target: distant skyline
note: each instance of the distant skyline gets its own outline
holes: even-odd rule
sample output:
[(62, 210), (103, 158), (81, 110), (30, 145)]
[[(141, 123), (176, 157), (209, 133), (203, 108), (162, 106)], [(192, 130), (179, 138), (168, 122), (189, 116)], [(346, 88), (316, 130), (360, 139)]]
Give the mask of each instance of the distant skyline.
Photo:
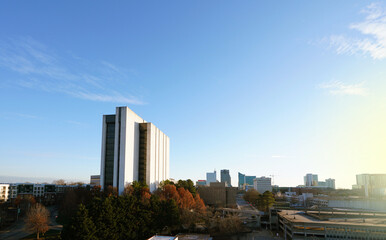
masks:
[(318, 174), (319, 179), (335, 178), (337, 188), (350, 188), (355, 182), (355, 174), (386, 172), (386, 1), (307, 1), (287, 2), (254, 1), (134, 2), (69, 1), (63, 2), (41, 1), (8, 1), (1, 4), (0, 16), (0, 176), (88, 180), (90, 176), (100, 173), (102, 115), (113, 112), (116, 106), (127, 106), (146, 120), (150, 120), (170, 138), (170, 177), (177, 179), (205, 180), (207, 172), (229, 168), (233, 186), (237, 185), (237, 173), (260, 176), (274, 175), (274, 183), (283, 186), (294, 186), (302, 184), (304, 175), (308, 173)]

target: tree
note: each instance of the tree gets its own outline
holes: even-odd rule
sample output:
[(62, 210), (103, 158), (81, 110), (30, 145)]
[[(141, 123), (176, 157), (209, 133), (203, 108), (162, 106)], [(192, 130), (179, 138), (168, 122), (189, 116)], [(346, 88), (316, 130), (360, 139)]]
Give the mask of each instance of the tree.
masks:
[(184, 189), (189, 191), (193, 196), (194, 198), (196, 194), (196, 187), (195, 189), (194, 184), (192, 180), (188, 179), (188, 180), (184, 181), (186, 180), (179, 180), (177, 184), (177, 189), (180, 188), (184, 188)]
[(49, 214), (48, 210), (42, 205), (40, 204), (36, 204), (32, 207), (31, 207), (27, 214), (26, 219), (26, 225), (27, 231), (29, 231), (37, 234), (37, 239), (39, 239), (39, 234), (42, 233), (44, 234), (48, 229), (48, 218)]
[(257, 204), (258, 198), (259, 200), (259, 195), (260, 195), (258, 191), (254, 189), (249, 189), (244, 195), (243, 197), (245, 201), (246, 201), (252, 204)]
[(228, 216), (221, 218), (217, 218), (218, 222), (218, 228), (220, 233), (224, 235), (229, 235), (237, 233), (241, 231), (242, 229), (242, 223), (239, 217), (235, 215), (228, 215)]
[(167, 179), (168, 180), (161, 181), (160, 184), (160, 188), (162, 188), (167, 185), (175, 185), (174, 182), (171, 181)]
[(195, 204), (194, 198), (193, 198), (192, 194), (188, 191), (181, 187), (182, 188), (178, 188), (178, 190), (177, 190), (180, 196), (180, 200), (178, 204), (179, 204), (180, 209), (185, 209), (189, 210), (193, 209), (193, 208)]
[(118, 196), (118, 190), (117, 188), (110, 185), (104, 190), (104, 191), (107, 196)]
[(96, 228), (93, 222), (89, 216), (88, 210), (86, 208), (83, 204), (80, 204), (78, 210), (72, 220), (70, 225), (66, 228), (65, 227), (62, 233), (63, 240), (64, 239), (69, 239), (90, 240), (94, 240), (98, 239), (96, 236)]
[(151, 209), (153, 213), (152, 221), (154, 222), (152, 224), (154, 232), (161, 233), (170, 234), (173, 230), (177, 229), (180, 223), (180, 213), (177, 204), (174, 199), (162, 200), (156, 196), (152, 196), (151, 201)]
[(66, 183), (64, 179), (57, 179), (59, 180), (55, 180), (51, 183), (53, 184), (58, 185), (66, 185)]
[(259, 210), (266, 212), (268, 212), (270, 207), (274, 204), (275, 200), (273, 195), (270, 191), (266, 191), (261, 195), (259, 197), (257, 206)]
[(146, 184), (142, 182), (135, 181), (131, 184), (126, 185), (124, 191), (124, 195), (132, 195), (144, 202), (149, 203), (151, 196), (150, 190)]
[(196, 212), (201, 213), (205, 213), (206, 209), (206, 207), (203, 200), (201, 199), (199, 194), (197, 192), (196, 195), (194, 199), (195, 199), (195, 204), (194, 208)]
[(161, 199), (167, 199), (165, 200), (172, 199), (177, 203), (180, 201), (180, 197), (175, 185), (165, 185), (162, 190), (159, 194)]

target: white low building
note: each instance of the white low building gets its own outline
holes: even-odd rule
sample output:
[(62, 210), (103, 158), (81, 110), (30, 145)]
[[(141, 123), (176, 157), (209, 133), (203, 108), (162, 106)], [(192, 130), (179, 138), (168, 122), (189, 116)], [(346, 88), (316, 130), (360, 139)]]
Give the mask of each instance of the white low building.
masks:
[(0, 202), (4, 202), (9, 201), (7, 200), (11, 197), (9, 196), (10, 190), (10, 184), (0, 184)]

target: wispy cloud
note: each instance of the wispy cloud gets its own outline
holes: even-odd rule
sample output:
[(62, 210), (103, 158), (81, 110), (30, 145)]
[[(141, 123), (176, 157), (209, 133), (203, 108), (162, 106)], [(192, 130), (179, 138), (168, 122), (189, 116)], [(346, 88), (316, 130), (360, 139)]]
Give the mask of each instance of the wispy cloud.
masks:
[(288, 158), (288, 156), (280, 155), (272, 155), (271, 158)]
[(335, 48), (337, 54), (359, 54), (370, 55), (374, 59), (382, 60), (386, 58), (386, 11), (382, 8), (380, 4), (373, 3), (369, 5), (366, 9), (362, 11), (366, 16), (364, 20), (358, 23), (350, 24), (349, 28), (358, 31), (361, 35), (361, 37), (353, 37), (342, 35), (333, 35), (329, 37), (329, 41), (331, 46)]
[(333, 81), (324, 83), (318, 85), (318, 88), (325, 89), (331, 94), (334, 95), (357, 95), (364, 96), (368, 94), (368, 90), (363, 85), (363, 83), (355, 84), (344, 84), (343, 82), (337, 81)]
[(74, 97), (93, 101), (123, 103), (124, 104), (144, 104), (140, 97), (131, 94), (136, 88), (134, 82), (129, 80), (130, 78), (126, 70), (120, 68), (106, 61), (92, 62), (79, 58), (59, 56), (47, 47), (31, 38), (25, 38), (21, 39), (10, 39), (6, 41), (0, 41), (0, 66), (21, 75), (24, 79), (15, 82), (18, 86), (49, 92), (66, 94)]
[(1, 117), (5, 119), (13, 119), (17, 118), (30, 119), (39, 119), (39, 117), (34, 115), (21, 113), (13, 112), (3, 112), (5, 113), (1, 113), (0, 116)]

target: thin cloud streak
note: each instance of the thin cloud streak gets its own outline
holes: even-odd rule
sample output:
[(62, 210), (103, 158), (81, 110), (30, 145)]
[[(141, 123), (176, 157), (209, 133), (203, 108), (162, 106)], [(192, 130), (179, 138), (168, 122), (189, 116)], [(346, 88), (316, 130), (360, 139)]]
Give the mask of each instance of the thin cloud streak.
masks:
[[(129, 104), (146, 104), (140, 99), (132, 95), (121, 92), (121, 89), (133, 89), (126, 85), (131, 83), (126, 81), (129, 78), (125, 71), (121, 70), (114, 65), (105, 61), (97, 65), (88, 63), (84, 60), (74, 59), (63, 59), (56, 56), (40, 43), (30, 38), (14, 39), (0, 42), (0, 67), (16, 72), (24, 76), (23, 80), (14, 82), (19, 86), (53, 93), (58, 92), (82, 99), (103, 102), (111, 102)], [(73, 66), (78, 65), (85, 65), (80, 70)], [(83, 69), (93, 68), (87, 72)], [(66, 64), (66, 62), (75, 65)], [(118, 91), (113, 89), (120, 89)]]
[(287, 156), (281, 155), (275, 155), (271, 156), (271, 158), (289, 158)]
[(329, 82), (323, 83), (318, 85), (318, 88), (325, 89), (332, 95), (353, 95), (364, 96), (368, 95), (368, 91), (364, 86), (363, 88), (363, 83), (355, 84), (344, 84), (343, 82), (337, 81), (331, 81), (333, 82)]
[(21, 113), (11, 112), (8, 112), (0, 114), (0, 118), (1, 117), (5, 119), (13, 119), (17, 118), (30, 119), (39, 119), (39, 117), (34, 115)]
[(362, 38), (355, 38), (349, 37), (342, 35), (334, 35), (330, 36), (329, 41), (331, 46), (335, 48), (337, 54), (346, 54), (350, 55), (357, 54), (370, 55), (373, 59), (377, 60), (381, 60), (386, 58), (386, 11), (378, 4), (370, 4), (365, 10), (361, 11), (368, 16), (361, 22), (351, 24), (348, 28), (359, 31), (363, 36)]

